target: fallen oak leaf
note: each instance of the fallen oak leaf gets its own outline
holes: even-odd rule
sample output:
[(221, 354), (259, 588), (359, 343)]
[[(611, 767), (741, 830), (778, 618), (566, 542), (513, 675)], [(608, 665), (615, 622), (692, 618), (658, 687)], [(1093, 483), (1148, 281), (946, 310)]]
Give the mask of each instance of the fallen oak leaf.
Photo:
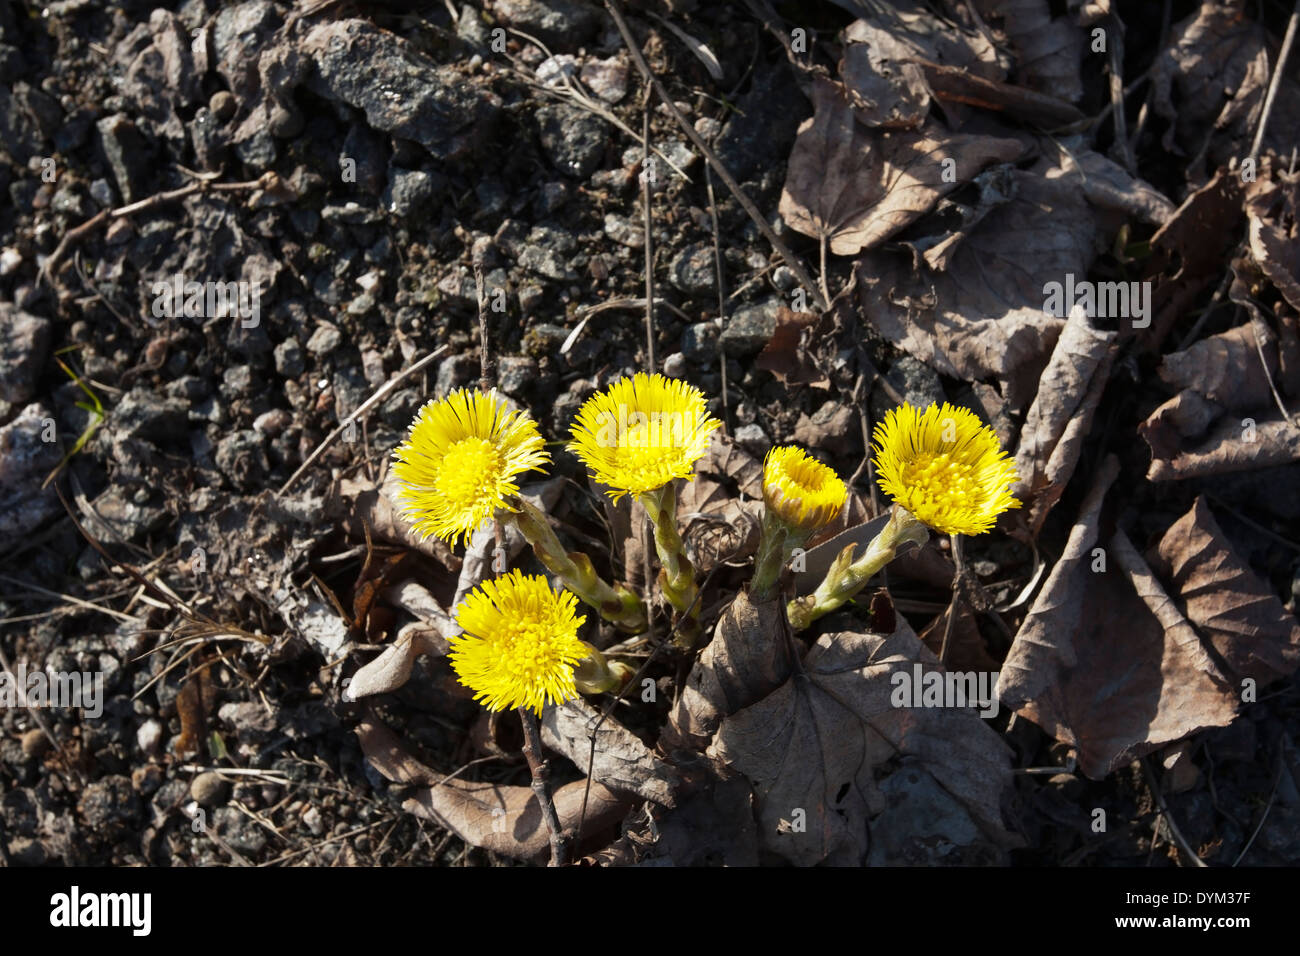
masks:
[(899, 846), (937, 837), (954, 845), (951, 860), (995, 860), (1018, 841), (1005, 827), (1000, 805), (1011, 784), (1011, 749), (969, 709), (963, 706), (914, 707), (897, 705), (900, 686), (933, 673), (944, 686), (943, 669), (900, 618), (898, 629), (889, 636), (848, 632), (823, 635), (805, 657), (801, 671), (766, 698), (724, 719), (707, 754), (723, 765), (746, 776), (755, 788), (761, 845), (796, 865), (864, 865), (872, 848), (873, 819), (891, 807), (893, 794), (903, 798), (928, 777), (953, 817), (964, 822), (959, 832), (895, 834)]
[(1239, 419), (1228, 417), (1211, 430), (1203, 441), (1192, 448), (1179, 451), (1174, 457), (1166, 459), (1153, 456), (1147, 475), (1149, 481), (1181, 480), (1201, 476), (1253, 470), (1300, 461), (1300, 428), (1273, 412), (1269, 419), (1250, 417)]

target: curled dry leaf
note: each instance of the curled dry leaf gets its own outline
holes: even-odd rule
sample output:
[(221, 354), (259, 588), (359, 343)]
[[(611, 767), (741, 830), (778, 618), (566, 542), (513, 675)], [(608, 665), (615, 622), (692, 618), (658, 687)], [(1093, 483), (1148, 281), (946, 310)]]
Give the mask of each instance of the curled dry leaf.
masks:
[(1199, 439), (1221, 414), (1224, 409), (1191, 389), (1181, 392), (1157, 408), (1145, 422), (1139, 424), (1138, 431), (1150, 447), (1153, 459), (1173, 459), (1188, 443), (1186, 439)]
[(1267, 170), (1262, 168), (1257, 182), (1245, 186), (1246, 198), (1245, 209), (1249, 222), (1249, 237), (1251, 252), (1257, 264), (1293, 309), (1300, 311), (1300, 194), (1300, 177), (1271, 169), (1271, 163)]
[(1179, 450), (1175, 456), (1167, 459), (1154, 456), (1158, 445), (1152, 444), (1153, 457), (1147, 473), (1148, 481), (1179, 480), (1202, 476), (1260, 469), (1300, 461), (1300, 427), (1289, 421), (1282, 420), (1278, 412), (1239, 418), (1228, 416), (1212, 429), (1203, 441), (1192, 447)]
[[(968, 600), (963, 597), (955, 597), (944, 610), (920, 633), (919, 638), (929, 651), (949, 669), (956, 671), (996, 673), (999, 669), (999, 663), (990, 656), (984, 639), (979, 630), (975, 614)], [(945, 637), (947, 641), (947, 649), (944, 653)]]
[(1029, 498), (1027, 523), (1036, 535), (1048, 512), (1060, 497), (1076, 466), (1084, 437), (1088, 432), (1108, 376), (1116, 333), (1094, 329), (1083, 309), (1077, 305), (1072, 311), (1045, 371), (1021, 432), (1016, 454), (1016, 463), (1020, 481), (1013, 492), (1023, 501)]
[[(633, 794), (664, 806), (674, 806), (679, 776), (673, 768), (656, 758), (639, 738), (612, 718), (600, 722), (600, 714), (580, 698), (545, 710), (542, 721), (542, 739), (546, 746), (564, 755), (585, 773), (589, 772), (593, 780), (615, 791)], [(593, 758), (592, 737), (596, 724), (594, 754)]]
[[(531, 788), (444, 778), (414, 756), (395, 733), (368, 714), (355, 729), (364, 758), (385, 778), (398, 784), (424, 787), (403, 804), (403, 809), (430, 820), (452, 832), (468, 843), (523, 861), (542, 862), (549, 853), (549, 836)], [(591, 834), (617, 823), (627, 813), (632, 801), (592, 782), (582, 833)], [(552, 792), (561, 827), (575, 830), (581, 818), (586, 781), (580, 780), (563, 785)]]
[[(1184, 350), (1166, 355), (1159, 370), (1161, 380), (1175, 388), (1193, 390), (1210, 401), (1232, 411), (1247, 411), (1269, 405), (1272, 401), (1271, 393), (1260, 362), (1254, 331), (1250, 324), (1245, 324), (1222, 333), (1201, 339)], [(1277, 369), (1277, 351), (1275, 341), (1269, 340), (1264, 346), (1267, 374), (1274, 375)]]
[(777, 326), (771, 338), (754, 363), (757, 369), (768, 371), (786, 385), (805, 385), (829, 390), (830, 382), (815, 360), (816, 344), (825, 343), (832, 325), (824, 313), (798, 312), (782, 307), (777, 312)]
[(1203, 495), (1199, 496), (1189, 511), (1172, 525), (1149, 555), (1152, 567), (1169, 585), (1185, 616), (1210, 643), (1226, 665), (1235, 685), (1247, 677), (1262, 685), (1293, 673), (1300, 665), (1300, 622), (1284, 608), (1280, 600), (1238, 555), (1216, 521)]
[[(901, 863), (942, 841), (951, 846), (946, 862), (994, 862), (1016, 841), (1004, 826), (1000, 805), (1011, 783), (1010, 750), (970, 707), (897, 707), (901, 688), (942, 669), (901, 618), (896, 631), (889, 636), (846, 632), (823, 635), (805, 657), (801, 672), (763, 699), (723, 720), (708, 754), (748, 778), (755, 788), (760, 843), (768, 850), (797, 865), (862, 865), (867, 862)], [(947, 827), (935, 829), (933, 808), (927, 821), (898, 808), (915, 792), (942, 806)], [(873, 854), (881, 813), (886, 815), (897, 859)]]
[(741, 591), (719, 619), (710, 642), (698, 656), (661, 739), (661, 745), (701, 750), (709, 743), (723, 718), (752, 703), (782, 684), (790, 674), (792, 641), (782, 599), (777, 599), (754, 605), (745, 591)]
[(976, 176), (985, 166), (1017, 159), (1025, 150), (1019, 140), (948, 132), (933, 120), (919, 130), (871, 130), (856, 122), (850, 101), (840, 85), (818, 78), (814, 85), (814, 116), (802, 124), (790, 157), (779, 213), (793, 229), (813, 238), (826, 239), (833, 254), (850, 256), (879, 243), (932, 209), (941, 197)]
[(1134, 759), (1206, 727), (1226, 726), (1234, 718), (1237, 701), (1231, 684), (1206, 651), (1199, 638), (1122, 532), (1117, 532), (1107, 548), (1098, 548), (1100, 507), (1118, 469), (1112, 455), (1088, 495), (1064, 553), (1018, 632), (999, 679), (998, 696), (1018, 713), (1077, 750), (1080, 770), (1097, 780)]
[(432, 657), (445, 655), (447, 651), (447, 640), (426, 624), (414, 622), (403, 627), (393, 642), (384, 649), (381, 654), (358, 670), (351, 679), (344, 693), (345, 700), (355, 700), (368, 696), (395, 691), (405, 685), (409, 678), (416, 659), (422, 653)]

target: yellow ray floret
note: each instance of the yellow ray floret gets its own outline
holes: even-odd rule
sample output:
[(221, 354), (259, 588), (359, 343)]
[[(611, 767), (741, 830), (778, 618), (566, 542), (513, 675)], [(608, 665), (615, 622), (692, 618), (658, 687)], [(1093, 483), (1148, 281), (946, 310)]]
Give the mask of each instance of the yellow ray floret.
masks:
[(847, 488), (832, 469), (812, 458), (799, 448), (787, 446), (772, 449), (765, 458), (763, 489), (765, 505), (790, 526), (809, 531), (824, 527), (838, 516), (846, 500)]
[(703, 393), (686, 383), (657, 374), (637, 373), (634, 377), (621, 379), (587, 401), (580, 410), (571, 431), (572, 440), (567, 447), (591, 469), (597, 480), (610, 487), (610, 497), (616, 500), (628, 493), (637, 495), (658, 489), (677, 478), (692, 478), (694, 464), (708, 449), (711, 432), (722, 424), (708, 415)]
[(968, 410), (945, 403), (920, 410), (906, 403), (890, 411), (873, 434), (874, 461), (880, 486), (897, 503), (932, 528), (950, 534), (980, 534), (991, 529), (998, 515), (1021, 504), (1009, 492), (1018, 478), (1014, 463), (1002, 449), (994, 432)]
[(509, 411), (504, 400), (494, 390), (487, 393), (462, 389), (422, 406), (410, 428), (406, 443), (394, 451), (395, 502), (402, 515), (423, 538), (432, 535), (455, 544), (460, 537), (467, 541), (475, 529), (504, 505), (503, 497), (518, 492), (515, 476), (551, 462), (536, 424), (526, 413)]
[(577, 599), (567, 591), (553, 592), (544, 576), (527, 576), (516, 570), (495, 579), (486, 580), (464, 598), (457, 612), (457, 621), (465, 633), (451, 641), (450, 662), (461, 683), (475, 691), (474, 699), (493, 711), (521, 707), (530, 708), (540, 715), (545, 703), (561, 703), (577, 696), (574, 675), (575, 665), (590, 654), (587, 647), (576, 635), (586, 618), (575, 614)]

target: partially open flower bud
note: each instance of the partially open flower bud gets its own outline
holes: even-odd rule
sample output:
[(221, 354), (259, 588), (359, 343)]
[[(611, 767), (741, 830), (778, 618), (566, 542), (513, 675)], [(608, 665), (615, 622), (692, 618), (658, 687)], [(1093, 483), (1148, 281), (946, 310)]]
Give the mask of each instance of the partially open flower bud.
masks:
[(789, 446), (772, 449), (765, 458), (763, 492), (766, 508), (792, 528), (808, 532), (816, 530), (830, 523), (839, 515), (847, 496), (846, 486), (833, 470), (810, 457), (802, 449)]

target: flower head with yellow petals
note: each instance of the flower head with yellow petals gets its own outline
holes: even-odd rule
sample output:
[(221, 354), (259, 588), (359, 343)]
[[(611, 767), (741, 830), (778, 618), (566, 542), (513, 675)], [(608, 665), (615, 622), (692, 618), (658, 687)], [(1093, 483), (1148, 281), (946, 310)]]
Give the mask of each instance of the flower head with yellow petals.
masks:
[(763, 494), (766, 508), (774, 513), (790, 527), (806, 531), (816, 530), (830, 523), (839, 515), (847, 496), (846, 486), (832, 469), (812, 458), (799, 448), (787, 446), (770, 449), (764, 463)]
[(450, 662), (461, 683), (475, 692), (475, 699), (492, 711), (523, 707), (540, 714), (546, 703), (558, 704), (577, 696), (574, 673), (576, 665), (591, 653), (577, 635), (586, 618), (575, 614), (577, 599), (566, 591), (554, 592), (544, 576), (526, 576), (517, 570), (484, 582), (466, 596), (457, 610), (457, 622), (465, 632), (451, 642)]
[(629, 493), (639, 495), (658, 489), (678, 478), (692, 478), (694, 464), (708, 449), (711, 432), (722, 424), (708, 415), (703, 393), (686, 383), (657, 374), (638, 373), (631, 378), (621, 379), (587, 401), (580, 410), (571, 431), (572, 440), (567, 447), (590, 468), (597, 480), (610, 487), (610, 496), (614, 501)]
[(989, 531), (1001, 513), (1021, 505), (1011, 494), (1010, 489), (1018, 479), (1015, 464), (1002, 449), (994, 432), (969, 410), (945, 403), (920, 410), (906, 403), (890, 411), (873, 432), (874, 460), (880, 487), (921, 522), (944, 533), (973, 535)]
[(505, 504), (504, 498), (519, 491), (514, 477), (550, 462), (536, 423), (525, 412), (511, 412), (495, 390), (487, 393), (463, 389), (423, 405), (411, 426), (406, 442), (394, 451), (395, 504), (417, 533), (425, 537), (432, 535), (455, 544), (461, 536), (467, 541), (475, 529)]

